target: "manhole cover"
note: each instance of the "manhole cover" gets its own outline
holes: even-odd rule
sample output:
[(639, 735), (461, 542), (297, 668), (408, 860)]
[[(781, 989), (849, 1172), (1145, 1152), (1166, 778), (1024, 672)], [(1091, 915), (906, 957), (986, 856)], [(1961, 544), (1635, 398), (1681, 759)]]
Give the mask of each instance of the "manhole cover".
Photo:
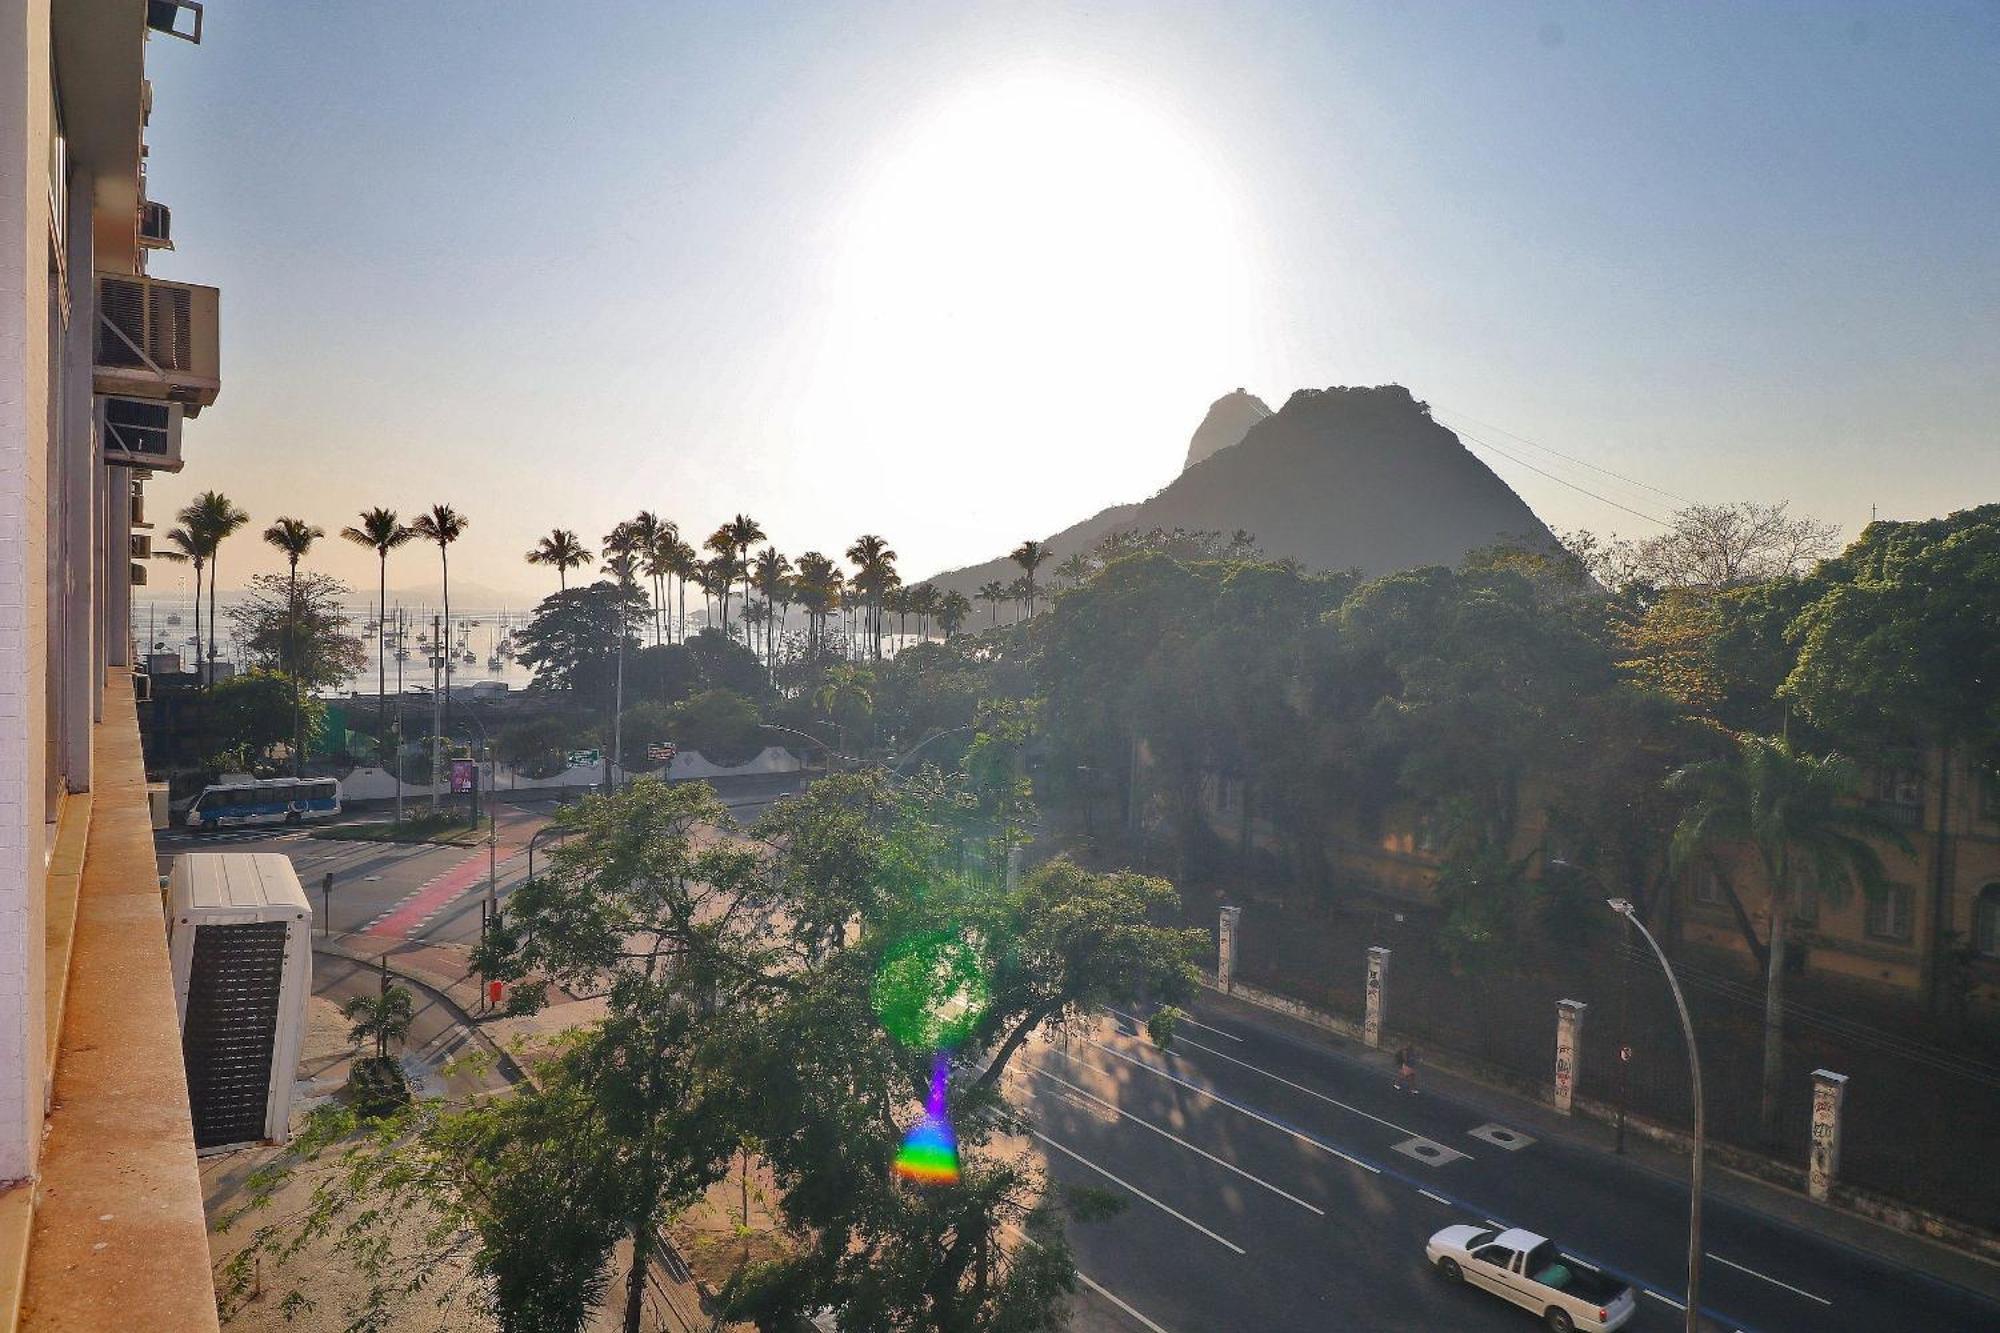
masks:
[(1490, 1123), (1468, 1131), (1470, 1135), (1508, 1151), (1516, 1151), (1531, 1145), (1537, 1140), (1533, 1137), (1495, 1123)]
[(1425, 1138), (1414, 1137), (1394, 1146), (1394, 1150), (1431, 1166), (1439, 1166), (1464, 1158), (1466, 1154)]

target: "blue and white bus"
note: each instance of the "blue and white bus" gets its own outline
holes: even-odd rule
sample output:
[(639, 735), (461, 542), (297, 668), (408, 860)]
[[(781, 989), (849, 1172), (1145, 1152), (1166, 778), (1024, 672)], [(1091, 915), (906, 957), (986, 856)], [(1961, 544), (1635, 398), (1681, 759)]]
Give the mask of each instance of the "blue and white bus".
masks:
[(186, 811), (186, 826), (193, 831), (208, 831), (226, 827), (297, 823), (334, 817), (341, 811), (340, 783), (334, 779), (302, 779), (284, 778), (206, 787)]

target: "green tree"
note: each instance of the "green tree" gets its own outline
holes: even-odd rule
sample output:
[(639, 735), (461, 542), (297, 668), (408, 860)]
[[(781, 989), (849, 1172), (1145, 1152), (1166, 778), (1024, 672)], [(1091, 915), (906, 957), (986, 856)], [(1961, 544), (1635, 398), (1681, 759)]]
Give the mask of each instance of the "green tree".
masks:
[(1883, 892), (1890, 884), (1876, 845), (1885, 844), (1908, 853), (1911, 845), (1898, 828), (1849, 800), (1859, 788), (1859, 770), (1845, 756), (1798, 754), (1786, 739), (1743, 735), (1727, 755), (1686, 766), (1669, 780), (1688, 803), (1673, 835), (1676, 866), (1720, 858), (1736, 847), (1750, 850), (1767, 893), (1768, 910), (1762, 1104), (1762, 1129), (1768, 1142), (1779, 1141), (1783, 1064), (1783, 995), (1787, 933), (1803, 890), (1837, 903), (1857, 884), (1867, 893)]
[[(203, 575), (208, 559), (208, 549), (184, 524), (170, 529), (155, 546), (156, 556), (169, 562), (191, 564), (195, 578), (194, 601), (194, 635), (196, 668), (199, 673), (202, 618), (202, 591)], [(175, 651), (179, 651), (181, 644), (175, 643)]]
[(567, 571), (588, 565), (595, 558), (590, 550), (582, 544), (573, 530), (555, 528), (547, 535), (539, 539), (536, 546), (526, 554), (525, 559), (530, 564), (558, 569), (559, 591), (566, 590)]
[(576, 738), (575, 726), (561, 717), (543, 716), (524, 720), (502, 727), (495, 736), (495, 754), (501, 762), (532, 778), (545, 778), (560, 772), (566, 767), (566, 753)]
[(366, 655), (360, 641), (349, 632), (350, 620), (345, 605), (351, 589), (343, 582), (326, 574), (309, 573), (293, 578), (271, 574), (253, 576), (237, 605), (229, 612), (236, 633), (253, 664), (298, 679), (304, 692), (334, 688), (365, 669)]
[(1036, 578), (1037, 571), (1051, 556), (1044, 543), (1032, 539), (1023, 542), (1010, 553), (1008, 558), (1022, 569), (1025, 582), (1027, 612), (1030, 617), (1035, 614), (1038, 589)]
[(412, 993), (402, 986), (390, 985), (375, 994), (354, 996), (342, 1004), (341, 1012), (350, 1022), (350, 1039), (357, 1041), (373, 1041), (376, 1060), (387, 1059), (392, 1046), (399, 1045), (407, 1039), (413, 1025), (415, 1009)]
[[(292, 693), (289, 678), (271, 672), (253, 669), (219, 682), (204, 694), (208, 718), (207, 761), (224, 768), (251, 768), (255, 761), (267, 760), (273, 746), (294, 736), (291, 713)], [(324, 705), (309, 697), (303, 706), (305, 732), (309, 739), (318, 735), (326, 722)]]
[(940, 629), (947, 639), (957, 634), (964, 625), (972, 610), (971, 603), (963, 592), (952, 590), (943, 594), (939, 599), (936, 613)]
[(849, 582), (863, 596), (867, 612), (867, 629), (872, 645), (871, 656), (880, 660), (883, 632), (883, 604), (885, 595), (901, 582), (894, 566), (898, 556), (880, 535), (863, 534), (844, 553), (857, 570)]
[[(448, 654), (453, 641), (449, 588), (449, 547), (462, 537), (470, 521), (448, 504), (437, 504), (417, 517), (411, 527), (417, 537), (438, 547), (441, 564), (441, 595), (443, 615), (442, 640), (435, 648), (437, 653)], [(450, 729), (451, 674), (447, 669), (442, 678), (441, 724), (443, 733), (448, 734)], [(433, 737), (434, 765), (439, 738)]]
[(874, 714), (873, 673), (864, 666), (839, 664), (829, 668), (814, 695), (814, 703), (819, 712), (836, 725), (840, 751), (847, 751), (850, 736), (866, 726)]
[(375, 551), (378, 556), (377, 644), (378, 684), (377, 759), (386, 769), (390, 763), (386, 748), (390, 732), (386, 702), (386, 666), (389, 638), (386, 605), (386, 562), (390, 552), (415, 538), (416, 534), (399, 520), (395, 510), (378, 507), (360, 512), (358, 524), (344, 527), (340, 534), (343, 539)]
[(207, 666), (202, 679), (207, 683), (213, 683), (213, 664), (217, 656), (216, 637), (216, 596), (219, 577), (219, 549), (221, 542), (251, 521), (249, 514), (220, 492), (211, 490), (202, 493), (177, 513), (181, 525), (195, 540), (204, 552), (209, 570)]
[(974, 594), (977, 599), (988, 604), (991, 611), (990, 627), (998, 628), (998, 613), (1000, 606), (1011, 598), (1006, 584), (996, 580), (982, 584)]
[(672, 739), (681, 747), (698, 751), (714, 763), (725, 766), (745, 762), (755, 757), (765, 747), (757, 706), (743, 695), (722, 689), (700, 691), (674, 707), (671, 715)]

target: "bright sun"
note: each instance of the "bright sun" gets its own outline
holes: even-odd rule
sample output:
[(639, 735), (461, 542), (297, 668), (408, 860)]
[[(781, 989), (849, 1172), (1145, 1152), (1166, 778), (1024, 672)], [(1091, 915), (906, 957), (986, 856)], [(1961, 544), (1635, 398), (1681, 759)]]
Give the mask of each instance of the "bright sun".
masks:
[[(1099, 81), (1060, 72), (1030, 72), (993, 80), (917, 114), (864, 180), (844, 220), (829, 276), (831, 316), (815, 394), (817, 423), (869, 450), (903, 454), (898, 425), (935, 431), (940, 411), (955, 425), (953, 456), (992, 458), (993, 447), (1019, 458), (1045, 446), (1075, 482), (1095, 468), (1130, 485), (1134, 449), (1160, 448), (1166, 461), (1178, 441), (1132, 439), (1134, 397), (1213, 398), (1242, 361), (1248, 268), (1225, 176), (1169, 116)], [(1079, 458), (1071, 451), (1085, 440), (1119, 454)], [(954, 459), (931, 456), (948, 474)]]

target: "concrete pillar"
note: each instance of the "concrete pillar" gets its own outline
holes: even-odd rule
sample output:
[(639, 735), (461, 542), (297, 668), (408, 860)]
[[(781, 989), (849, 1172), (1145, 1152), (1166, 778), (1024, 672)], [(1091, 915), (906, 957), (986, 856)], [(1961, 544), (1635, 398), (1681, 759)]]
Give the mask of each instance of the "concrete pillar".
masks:
[(1386, 1021), (1386, 979), (1391, 951), (1387, 947), (1373, 946), (1368, 951), (1364, 1023), (1364, 1041), (1369, 1048), (1379, 1049)]
[(95, 195), (89, 173), (76, 172), (69, 191), (68, 211), (70, 218), (68, 254), (70, 321), (65, 337), (61, 418), (59, 616), (52, 616), (52, 640), (60, 634), (59, 694), (61, 768), (71, 791), (87, 790), (91, 784), (91, 733), (102, 676), (96, 665), (95, 553), (98, 472), (102, 470), (94, 428), (92, 381), (96, 319), (92, 226), (78, 220), (90, 217)]
[(1240, 918), (1242, 910), (1239, 906), (1223, 906), (1220, 911), (1218, 940), (1217, 977), (1218, 988), (1225, 993), (1233, 993), (1233, 981), (1238, 959)]
[(1827, 1202), (1837, 1177), (1841, 1142), (1841, 1117), (1847, 1076), (1823, 1069), (1814, 1070), (1808, 1165), (1808, 1194), (1814, 1201)]
[(110, 490), (107, 511), (109, 519), (103, 542), (109, 577), (106, 632), (108, 661), (111, 666), (132, 666), (131, 620), (132, 588), (129, 548), (132, 470), (124, 467), (107, 468)]
[(1554, 1079), (1554, 1107), (1563, 1114), (1571, 1114), (1576, 1080), (1578, 1074), (1586, 1003), (1569, 999), (1559, 1000)]

